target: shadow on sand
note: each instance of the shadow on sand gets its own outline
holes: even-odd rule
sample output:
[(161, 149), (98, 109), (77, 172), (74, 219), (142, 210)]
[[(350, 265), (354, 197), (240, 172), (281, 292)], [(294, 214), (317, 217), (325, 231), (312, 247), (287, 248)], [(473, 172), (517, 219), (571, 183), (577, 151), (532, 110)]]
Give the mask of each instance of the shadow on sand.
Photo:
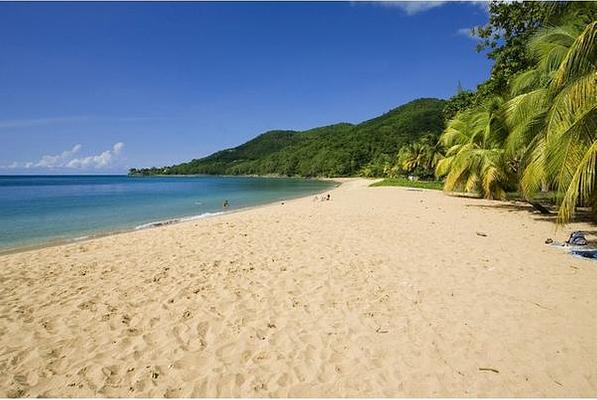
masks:
[[(467, 204), (466, 207), (481, 208), (503, 210), (509, 212), (525, 212), (531, 214), (535, 220), (542, 221), (547, 221), (555, 223), (557, 222), (557, 211), (551, 210), (551, 214), (542, 214), (530, 204), (520, 201), (512, 201), (507, 203), (501, 202), (496, 202), (493, 204)], [(597, 225), (588, 210), (579, 210), (569, 223), (585, 223), (597, 227)], [(584, 230), (582, 231), (590, 235), (597, 235), (597, 229), (592, 230)]]

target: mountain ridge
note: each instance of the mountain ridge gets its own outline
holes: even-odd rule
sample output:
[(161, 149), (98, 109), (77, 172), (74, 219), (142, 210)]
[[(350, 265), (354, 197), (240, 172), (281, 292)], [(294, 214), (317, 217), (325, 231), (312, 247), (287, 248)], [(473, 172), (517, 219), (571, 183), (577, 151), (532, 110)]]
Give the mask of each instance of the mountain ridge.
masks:
[(443, 131), (444, 123), (442, 112), (445, 100), (430, 98), (420, 98), (404, 104), (378, 116), (357, 124), (345, 123), (338, 123), (302, 131), (286, 130), (273, 130), (265, 132), (238, 146), (221, 150), (210, 155), (183, 163), (157, 168), (130, 169), (129, 175), (192, 175), (197, 174), (220, 175), (273, 175), (315, 177), (352, 176), (357, 174), (364, 165), (380, 157), (395, 157), (401, 147), (429, 134), (437, 136)]

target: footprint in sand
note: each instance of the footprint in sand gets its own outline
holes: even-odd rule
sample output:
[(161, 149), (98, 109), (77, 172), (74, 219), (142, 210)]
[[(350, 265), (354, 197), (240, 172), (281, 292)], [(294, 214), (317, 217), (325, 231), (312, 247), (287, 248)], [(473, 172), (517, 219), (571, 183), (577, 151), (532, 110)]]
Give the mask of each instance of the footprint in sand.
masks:
[(81, 310), (88, 310), (92, 312), (95, 312), (97, 309), (96, 303), (92, 300), (91, 300), (80, 303), (77, 307)]
[(245, 381), (245, 379), (243, 375), (239, 373), (238, 372), (235, 376), (235, 382), (236, 386), (240, 388), (243, 385)]
[(198, 323), (196, 328), (198, 339), (205, 341), (206, 336), (209, 329), (209, 322), (205, 321), (203, 321)]
[(245, 351), (241, 354), (241, 358), (240, 359), (243, 364), (250, 360), (250, 359), (252, 355), (251, 351), (247, 351), (249, 350)]
[(104, 367), (102, 368), (102, 372), (106, 378), (105, 379), (105, 383), (110, 385), (114, 385), (118, 383), (119, 382), (118, 373), (118, 367), (113, 365), (112, 366)]
[(172, 328), (172, 333), (179, 345), (182, 350), (187, 351), (188, 351), (189, 340), (184, 340), (182, 337), (181, 330), (178, 326), (174, 326), (176, 327)]
[(164, 392), (163, 397), (168, 398), (176, 398), (180, 397), (179, 392), (180, 394), (181, 388), (169, 388)]
[(149, 325), (152, 329), (160, 320), (160, 317), (154, 317), (149, 320)]
[(282, 375), (278, 378), (276, 382), (280, 387), (284, 387), (287, 386), (289, 379), (289, 375), (286, 373), (282, 373)]
[(266, 334), (263, 330), (257, 329), (256, 332), (256, 338), (259, 340), (265, 340), (266, 338)]

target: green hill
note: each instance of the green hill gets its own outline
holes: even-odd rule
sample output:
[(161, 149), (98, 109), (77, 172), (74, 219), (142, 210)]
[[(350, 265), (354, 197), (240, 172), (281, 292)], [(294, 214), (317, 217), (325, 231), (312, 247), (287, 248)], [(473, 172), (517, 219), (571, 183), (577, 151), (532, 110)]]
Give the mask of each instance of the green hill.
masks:
[(195, 174), (248, 175), (266, 175), (270, 174), (294, 176), (346, 176), (355, 175), (362, 166), (375, 159), (385, 155), (394, 158), (401, 147), (428, 133), (439, 135), (444, 127), (442, 112), (445, 101), (437, 99), (419, 99), (403, 105), (376, 118), (355, 125), (343, 123), (322, 127), (300, 132), (292, 131), (269, 131), (237, 147), (220, 151), (203, 158), (180, 164), (161, 168), (131, 169), (129, 174), (138, 175), (171, 174), (176, 175)]

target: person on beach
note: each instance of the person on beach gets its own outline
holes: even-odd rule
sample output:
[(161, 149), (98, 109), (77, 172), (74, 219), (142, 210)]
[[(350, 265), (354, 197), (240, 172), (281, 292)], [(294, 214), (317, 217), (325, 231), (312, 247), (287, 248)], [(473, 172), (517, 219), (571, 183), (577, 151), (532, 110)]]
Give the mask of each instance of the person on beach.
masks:
[(326, 195), (322, 195), (320, 202), (321, 201), (327, 201), (331, 200), (331, 195), (329, 193)]

